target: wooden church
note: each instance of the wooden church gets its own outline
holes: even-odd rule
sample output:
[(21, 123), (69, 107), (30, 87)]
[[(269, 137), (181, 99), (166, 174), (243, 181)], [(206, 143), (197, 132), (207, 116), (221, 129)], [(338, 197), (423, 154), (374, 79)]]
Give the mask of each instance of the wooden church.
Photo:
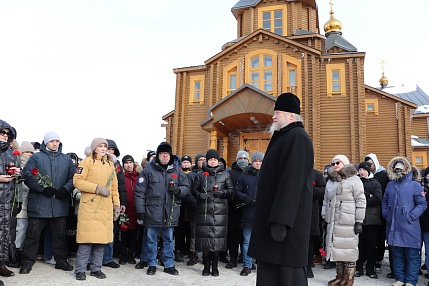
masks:
[(320, 33), (318, 12), (315, 0), (240, 0), (230, 9), (237, 21), (237, 39), (224, 44), (220, 52), (207, 59), (203, 65), (173, 69), (176, 76), (175, 109), (161, 118), (166, 122), (166, 140), (172, 144), (174, 153), (180, 156), (187, 155), (193, 157), (198, 153), (204, 153), (211, 148), (218, 150), (229, 166), (233, 163), (239, 150), (256, 151), (265, 151), (270, 139), (269, 128), (272, 122), (273, 108), (277, 96), (285, 92), (292, 92), (301, 99), (301, 114), (304, 119), (304, 127), (314, 142), (315, 168), (321, 170), (337, 154), (344, 154), (354, 163), (360, 163), (368, 153), (375, 153), (384, 167), (393, 156), (402, 155), (421, 163), (421, 167), (427, 167), (427, 150), (414, 154), (411, 142), (413, 132), (418, 132), (420, 136), (428, 137), (427, 117), (412, 118), (418, 105), (385, 92), (381, 89), (364, 84), (364, 70), (365, 52), (361, 52), (343, 37), (341, 22), (336, 19), (331, 5), (330, 17), (324, 26), (324, 35)]

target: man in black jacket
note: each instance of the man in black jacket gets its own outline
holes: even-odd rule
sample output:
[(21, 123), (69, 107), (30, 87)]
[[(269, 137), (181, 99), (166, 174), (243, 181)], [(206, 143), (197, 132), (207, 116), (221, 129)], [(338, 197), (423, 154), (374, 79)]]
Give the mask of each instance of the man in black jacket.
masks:
[(257, 285), (308, 286), (306, 271), (311, 221), (312, 195), (312, 175), (314, 156), (312, 141), (304, 129), (300, 112), (300, 100), (294, 94), (286, 93), (280, 95), (275, 103), (273, 121), (271, 128), (272, 136), (265, 155), (263, 164), (259, 174), (257, 186), (258, 190), (264, 190), (257, 193), (253, 225), (248, 255), (258, 260)]

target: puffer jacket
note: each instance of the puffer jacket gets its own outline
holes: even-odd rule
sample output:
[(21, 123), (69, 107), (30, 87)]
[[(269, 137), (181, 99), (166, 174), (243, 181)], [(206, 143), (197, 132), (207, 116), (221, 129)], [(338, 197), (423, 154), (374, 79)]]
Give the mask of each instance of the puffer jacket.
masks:
[[(256, 200), (257, 186), (257, 181), (259, 170), (257, 170), (251, 166), (250, 166), (245, 169), (243, 174), (239, 178), (234, 190), (235, 194), (236, 202), (239, 203), (244, 203), (243, 198), (247, 196), (252, 200)], [(247, 228), (252, 227), (253, 223), (254, 213), (254, 206), (249, 206), (245, 205), (241, 207), (242, 215), (240, 225), (241, 228)]]
[[(74, 188), (73, 183), (73, 176), (75, 172), (75, 166), (69, 156), (62, 153), (62, 143), (60, 143), (58, 150), (55, 152), (49, 151), (46, 147), (45, 142), (42, 142), (40, 151), (32, 155), (27, 162), (23, 170), (23, 178), (25, 179), (25, 183), (30, 189), (28, 196), (28, 200), (27, 211), (28, 217), (41, 218), (50, 218), (68, 216), (70, 205), (69, 199), (70, 195)], [(63, 187), (67, 190), (69, 194), (66, 199), (59, 200), (55, 197), (47, 197), (42, 193), (44, 188), (38, 183), (38, 179), (32, 174), (32, 169), (37, 168), (40, 174), (44, 176), (49, 176), (54, 188), (57, 190)]]
[[(188, 177), (176, 164), (169, 164), (165, 170), (155, 159), (150, 162), (140, 174), (134, 191), (136, 210), (137, 214), (144, 214), (144, 226), (149, 227), (177, 227), (180, 214), (180, 210), (182, 199), (190, 192), (190, 183)], [(181, 191), (179, 195), (173, 196), (168, 190), (169, 184), (172, 179), (175, 185), (179, 187)]]
[[(225, 251), (227, 247), (228, 212), (228, 199), (231, 195), (234, 188), (229, 173), (225, 171), (224, 166), (219, 166), (214, 168), (204, 165), (203, 170), (199, 172), (195, 178), (192, 191), (197, 200), (196, 217), (196, 242), (195, 246), (197, 251)], [(213, 192), (214, 185), (218, 185), (218, 190), (226, 192), (223, 197), (214, 197)], [(207, 192), (209, 196), (206, 200), (199, 199), (199, 193)]]
[(365, 217), (366, 202), (363, 184), (357, 174), (356, 167), (352, 164), (348, 164), (341, 170), (336, 173), (332, 167), (328, 170), (328, 175), (329, 179), (327, 183), (323, 202), (322, 213), (322, 217), (328, 223), (327, 227), (326, 242), (326, 258), (334, 261), (355, 262), (358, 258), (358, 236), (354, 231), (354, 226), (356, 222), (362, 223)]
[[(382, 202), (382, 212), (383, 216), (386, 220), (386, 238), (389, 245), (401, 247), (417, 248), (421, 248), (421, 231), (419, 218), (427, 208), (427, 203), (424, 195), (423, 188), (417, 181), (412, 180), (412, 168), (410, 163), (407, 158), (399, 156), (394, 158), (388, 163), (387, 170), (391, 182), (388, 183)], [(404, 170), (398, 173), (394, 172), (395, 166), (399, 161), (405, 166)]]
[(382, 191), (381, 186), (377, 179), (373, 177), (369, 178), (362, 178), (361, 176), (361, 180), (364, 186), (364, 191), (367, 203), (366, 208), (365, 218), (363, 224), (366, 225), (381, 225), (381, 217), (380, 212), (381, 214)]
[[(94, 159), (92, 154), (80, 162), (73, 179), (75, 187), (81, 191), (81, 196), (79, 206), (78, 214), (77, 235), (76, 239), (77, 243), (93, 243), (106, 244), (113, 241), (113, 206), (119, 206), (118, 182), (114, 165), (113, 160), (107, 160), (106, 156), (111, 155), (102, 156), (98, 153)], [(104, 186), (110, 190), (110, 195), (106, 197), (96, 194), (97, 185)]]

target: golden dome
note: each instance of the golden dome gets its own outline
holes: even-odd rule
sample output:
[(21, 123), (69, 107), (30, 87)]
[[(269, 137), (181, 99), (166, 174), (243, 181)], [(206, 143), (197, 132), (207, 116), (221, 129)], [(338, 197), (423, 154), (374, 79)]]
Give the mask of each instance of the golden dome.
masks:
[(380, 84), (382, 88), (384, 88), (388, 86), (388, 78), (384, 76), (384, 71), (381, 78), (379, 81)]
[(329, 21), (325, 23), (324, 27), (325, 35), (331, 32), (342, 32), (342, 22), (334, 18), (334, 12), (331, 8), (330, 15), (330, 19)]

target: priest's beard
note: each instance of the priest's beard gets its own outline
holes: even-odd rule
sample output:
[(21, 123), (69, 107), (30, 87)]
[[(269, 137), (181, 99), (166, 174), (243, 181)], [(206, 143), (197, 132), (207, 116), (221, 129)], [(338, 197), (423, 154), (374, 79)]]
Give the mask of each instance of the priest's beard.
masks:
[(275, 131), (278, 131), (285, 126), (282, 125), (278, 122), (273, 122), (271, 126), (269, 131), (271, 135), (273, 135)]

